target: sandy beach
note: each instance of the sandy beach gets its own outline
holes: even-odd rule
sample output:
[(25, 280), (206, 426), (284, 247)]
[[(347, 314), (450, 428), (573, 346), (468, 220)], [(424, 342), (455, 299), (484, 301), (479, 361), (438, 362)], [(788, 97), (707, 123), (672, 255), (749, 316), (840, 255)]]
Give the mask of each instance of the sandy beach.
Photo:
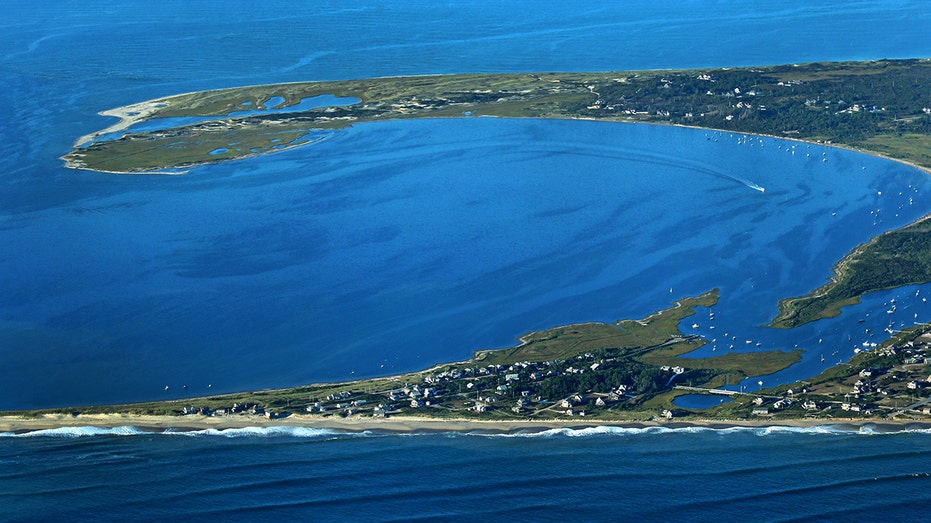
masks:
[(98, 137), (106, 134), (113, 133), (127, 129), (135, 123), (146, 120), (168, 105), (167, 100), (173, 97), (164, 97), (156, 99), (142, 102), (98, 112), (102, 116), (111, 116), (119, 119), (120, 121), (109, 126), (104, 129), (82, 136), (75, 140), (73, 147), (78, 147), (94, 140)]
[(247, 415), (215, 416), (161, 416), (114, 414), (87, 415), (47, 414), (34, 418), (11, 416), (0, 417), (0, 432), (21, 434), (41, 430), (75, 427), (109, 428), (131, 426), (146, 432), (216, 430), (256, 427), (299, 427), (357, 432), (408, 433), (453, 432), (500, 434), (531, 433), (554, 429), (580, 429), (594, 427), (616, 427), (637, 429), (655, 427), (674, 429), (693, 427), (720, 429), (739, 427), (753, 428), (830, 426), (842, 430), (858, 430), (865, 425), (878, 432), (891, 432), (909, 430), (931, 429), (931, 421), (855, 419), (726, 420), (651, 421), (627, 422), (594, 419), (489, 421), (465, 419), (435, 419), (423, 417), (397, 416), (383, 419), (356, 417), (342, 418), (296, 415), (270, 420), (261, 416)]

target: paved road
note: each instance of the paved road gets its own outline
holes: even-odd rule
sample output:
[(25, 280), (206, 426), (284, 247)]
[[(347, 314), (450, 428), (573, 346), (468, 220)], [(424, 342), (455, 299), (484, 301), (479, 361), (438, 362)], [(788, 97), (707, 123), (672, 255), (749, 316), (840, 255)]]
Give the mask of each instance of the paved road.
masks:
[(895, 416), (909, 410), (915, 410), (920, 407), (925, 405), (931, 403), (931, 397), (929, 397), (921, 400), (905, 407), (893, 410), (888, 416)]

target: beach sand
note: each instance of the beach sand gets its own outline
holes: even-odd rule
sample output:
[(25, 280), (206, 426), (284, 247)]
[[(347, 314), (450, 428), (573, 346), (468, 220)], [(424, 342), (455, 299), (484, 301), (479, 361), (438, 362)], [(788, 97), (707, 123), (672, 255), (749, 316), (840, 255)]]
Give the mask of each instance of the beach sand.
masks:
[(111, 116), (119, 119), (120, 121), (101, 130), (80, 137), (73, 143), (73, 148), (77, 148), (86, 143), (90, 142), (103, 135), (118, 132), (127, 129), (135, 123), (146, 120), (168, 105), (167, 98), (161, 98), (137, 103), (121, 107), (100, 111), (98, 114), (102, 116)]
[(552, 429), (580, 429), (594, 427), (613, 427), (634, 428), (663, 427), (672, 429), (692, 427), (719, 429), (738, 427), (760, 428), (771, 427), (799, 427), (828, 426), (843, 430), (857, 430), (868, 425), (875, 432), (890, 432), (931, 428), (931, 421), (856, 419), (720, 420), (657, 421), (623, 422), (596, 419), (488, 421), (468, 419), (436, 419), (423, 417), (399, 416), (386, 418), (356, 417), (345, 418), (295, 415), (274, 419), (251, 415), (209, 416), (194, 415), (182, 416), (162, 416), (115, 414), (84, 415), (48, 414), (33, 418), (10, 416), (0, 417), (0, 432), (21, 433), (70, 427), (89, 427), (108, 428), (131, 426), (146, 432), (191, 431), (210, 429), (218, 430), (251, 427), (298, 427), (339, 430), (349, 432), (414, 433), (450, 432), (503, 434), (539, 432)]

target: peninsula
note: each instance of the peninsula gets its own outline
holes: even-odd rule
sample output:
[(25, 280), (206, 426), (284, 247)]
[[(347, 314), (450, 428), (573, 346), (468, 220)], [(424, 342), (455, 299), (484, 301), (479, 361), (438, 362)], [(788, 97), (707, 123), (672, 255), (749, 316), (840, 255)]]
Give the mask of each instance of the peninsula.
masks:
[(100, 112), (121, 120), (106, 129), (78, 138), (72, 150), (63, 157), (67, 167), (117, 173), (181, 172), (191, 166), (242, 158), (306, 144), (313, 130), (341, 128), (358, 123), (392, 119), (494, 116), (498, 117), (573, 118), (695, 126), (734, 132), (763, 134), (848, 147), (885, 156), (931, 170), (931, 59), (827, 63), (719, 69), (578, 73), (473, 74), (376, 78), (355, 80), (257, 85), (174, 95)]
[[(770, 374), (798, 362), (801, 352), (732, 352), (710, 357), (682, 357), (705, 344), (701, 338), (681, 333), (679, 323), (696, 314), (712, 315), (719, 293), (715, 290), (680, 301), (643, 319), (571, 325), (526, 334), (517, 346), (505, 349), (476, 351), (471, 360), (438, 365), (423, 371), (388, 377), (168, 401), (0, 413), (0, 432), (29, 431), (66, 426), (137, 427), (174, 430), (279, 425), (356, 430), (412, 431), (429, 430), (527, 431), (600, 425), (647, 426), (729, 426), (854, 424), (875, 423), (900, 426), (931, 421), (927, 405), (931, 402), (930, 366), (924, 358), (931, 350), (931, 326), (925, 325), (901, 332), (877, 347), (804, 382), (751, 391), (725, 387), (751, 376)], [(702, 393), (721, 400), (715, 408), (698, 410), (676, 406), (676, 397)]]

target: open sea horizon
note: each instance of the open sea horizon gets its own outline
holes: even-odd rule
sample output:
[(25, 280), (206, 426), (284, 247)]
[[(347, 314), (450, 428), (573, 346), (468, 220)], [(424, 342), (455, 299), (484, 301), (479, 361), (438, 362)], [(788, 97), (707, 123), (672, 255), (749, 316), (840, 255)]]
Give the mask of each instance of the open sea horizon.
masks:
[[(113, 1), (5, 5), (0, 49), (0, 342), (0, 410), (151, 400), (396, 374), (469, 357), (473, 350), (508, 346), (526, 332), (569, 323), (641, 318), (683, 297), (720, 288), (713, 332), (708, 321), (688, 321), (682, 330), (716, 340), (701, 350), (804, 349), (803, 362), (765, 380), (767, 386), (811, 376), (852, 356), (854, 348), (879, 339), (869, 334), (931, 319), (931, 308), (914, 295), (931, 291), (918, 285), (871, 294), (838, 317), (788, 331), (763, 328), (780, 298), (802, 294), (824, 283), (833, 264), (857, 244), (930, 213), (931, 187), (927, 173), (889, 160), (814, 144), (700, 129), (578, 121), (468, 118), (371, 123), (323, 133), (314, 144), (272, 155), (195, 168), (183, 176), (121, 176), (67, 169), (60, 160), (77, 138), (113, 123), (98, 111), (178, 93), (264, 83), (471, 72), (595, 71), (742, 66), (931, 56), (931, 8), (918, 0), (741, 3), (704, 1), (597, 4), (501, 2), (228, 2), (221, 8), (174, 0), (144, 5)], [(396, 435), (272, 428), (170, 435), (128, 427), (112, 431), (81, 428), (0, 437), (0, 521), (73, 520), (362, 520), (669, 520), (841, 521), (879, 512), (892, 521), (922, 519), (931, 466), (928, 431), (873, 432), (832, 429), (624, 429), (609, 427), (502, 436), (455, 433)], [(895, 298), (898, 312), (866, 317)]]

